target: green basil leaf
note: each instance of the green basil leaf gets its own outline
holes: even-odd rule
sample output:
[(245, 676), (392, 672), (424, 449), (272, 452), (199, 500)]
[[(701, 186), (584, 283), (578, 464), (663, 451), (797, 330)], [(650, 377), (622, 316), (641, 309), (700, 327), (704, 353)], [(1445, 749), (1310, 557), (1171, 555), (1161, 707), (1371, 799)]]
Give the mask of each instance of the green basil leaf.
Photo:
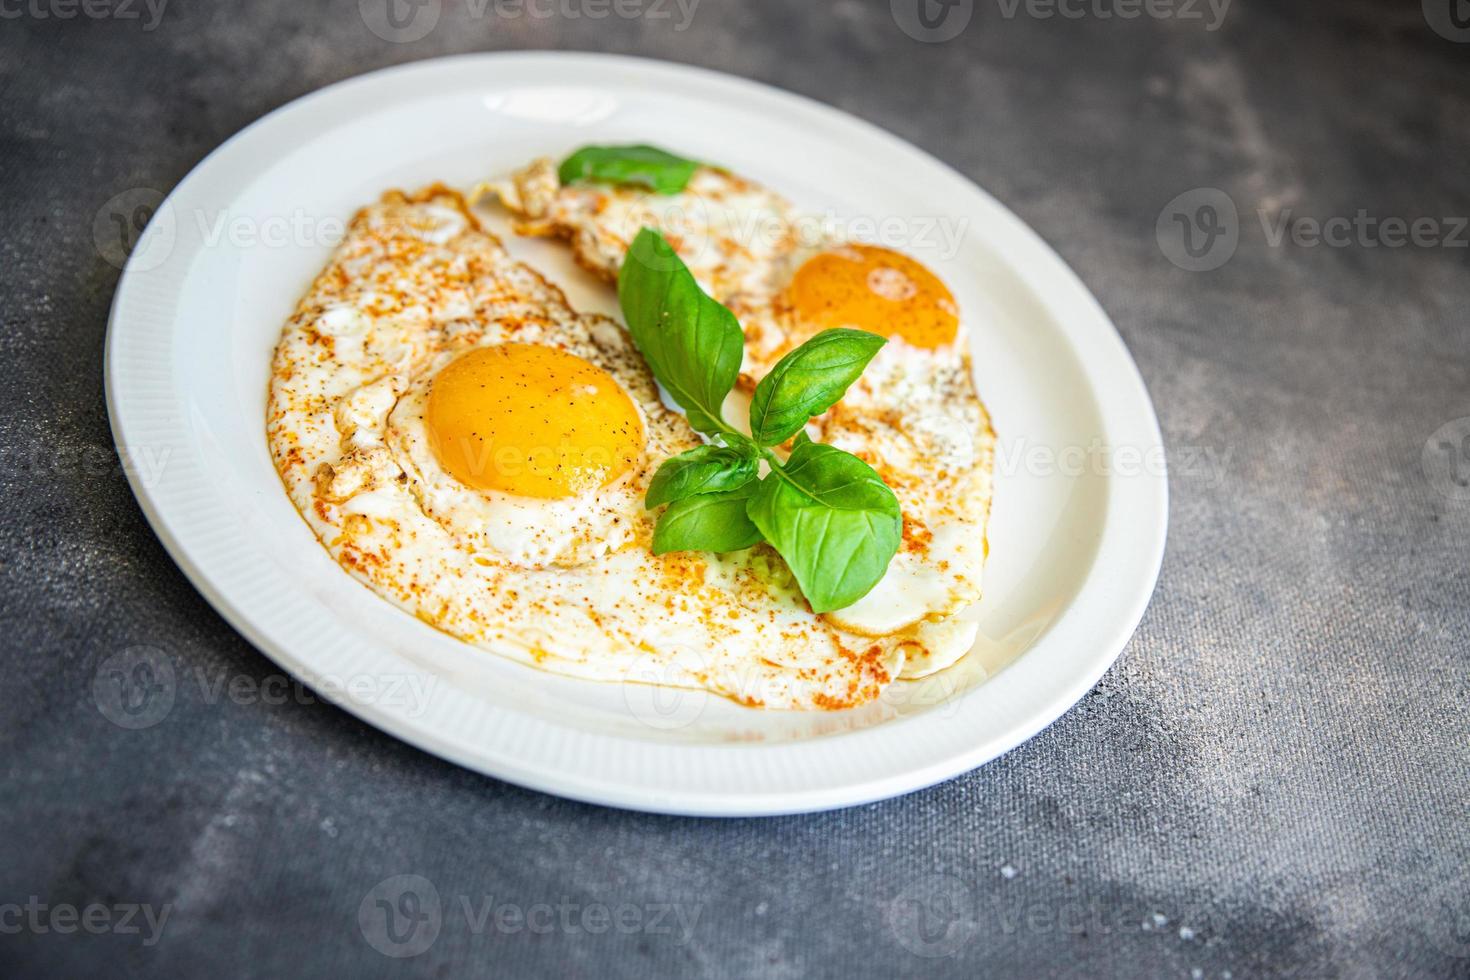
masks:
[(759, 459), (762, 454), (761, 448), (750, 438), (735, 430), (719, 432), (718, 437), (729, 447), (744, 455)]
[(756, 477), (759, 461), (758, 457), (733, 448), (711, 445), (702, 445), (664, 461), (651, 482), (645, 497), (645, 506), (650, 509), (665, 503), (671, 503), (696, 495), (738, 489)]
[(672, 247), (659, 233), (646, 227), (639, 232), (625, 258), (619, 276), (617, 295), (632, 337), (656, 377), (678, 405), (685, 410), (690, 425), (698, 431), (710, 433), (734, 431), (722, 420), (721, 408), (738, 375), (745, 341), (739, 323), (730, 311), (704, 293)]
[(815, 613), (822, 613), (846, 607), (866, 595), (885, 573), (901, 542), (902, 520), (898, 499), (869, 465), (857, 457), (828, 445), (806, 442), (796, 448), (783, 468), (774, 471), (758, 484), (748, 504), (748, 515), (761, 534), (785, 559)]
[(761, 540), (761, 534), (747, 514), (747, 505), (758, 484), (752, 481), (737, 489), (718, 493), (704, 493), (682, 499), (670, 505), (660, 517), (653, 534), (652, 551), (656, 555), (677, 551), (729, 552), (751, 547)]
[(761, 446), (777, 445), (802, 428), (811, 417), (823, 413), (839, 400), (887, 340), (870, 332), (846, 328), (836, 328), (822, 331), (783, 357), (757, 385), (750, 408), (751, 433)]
[(622, 146), (587, 146), (578, 150), (564, 160), (558, 170), (559, 181), (564, 186), (580, 180), (645, 187), (659, 194), (672, 195), (682, 191), (701, 164), (648, 145), (626, 145)]

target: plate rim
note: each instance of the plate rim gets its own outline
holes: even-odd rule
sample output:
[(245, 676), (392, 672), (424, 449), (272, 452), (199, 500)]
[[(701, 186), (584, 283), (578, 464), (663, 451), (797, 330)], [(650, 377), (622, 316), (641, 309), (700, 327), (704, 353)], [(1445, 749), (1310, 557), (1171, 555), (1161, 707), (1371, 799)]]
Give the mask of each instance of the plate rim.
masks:
[[(342, 693), (327, 698), (387, 734), (461, 766), (532, 789), (591, 803), (659, 813), (710, 816), (750, 816), (808, 812), (856, 805), (922, 789), (976, 768), (1027, 741), (1070, 709), (1116, 661), (1141, 620), (1154, 591), (1164, 555), (1168, 520), (1168, 476), (1163, 468), (1121, 481), (1109, 478), (1102, 533), (1088, 573), (1068, 609), (1080, 602), (1103, 564), (1107, 525), (1121, 519), (1114, 511), (1122, 497), (1132, 516), (1131, 581), (1122, 604), (1111, 607), (1087, 668), (1056, 683), (1017, 720), (964, 749), (897, 772), (800, 790), (715, 791), (639, 786), (539, 768), (483, 746), (472, 752), (433, 724)], [(622, 55), (544, 51), (471, 53), (412, 61), (347, 78), (283, 104), (237, 132), (199, 162), (167, 195), (167, 203), (185, 198), (231, 153), (290, 117), (410, 74), (505, 69), (523, 65), (542, 73), (550, 66), (678, 77), (731, 93), (773, 101), (875, 139), (948, 175), (988, 208), (1026, 245), (1051, 282), (1059, 282), (1072, 305), (1103, 329), (1063, 338), (1080, 355), (1078, 340), (1088, 340), (1112, 376), (1100, 386), (1098, 369), (1086, 369), (1101, 422), (1112, 438), (1112, 423), (1121, 417), (1129, 443), (1147, 451), (1164, 448), (1156, 414), (1137, 366), (1110, 317), (1075, 272), (1038, 233), (972, 180), (913, 144), (843, 109), (757, 81), (686, 64)], [(196, 557), (200, 528), (180, 528), (180, 494), (147, 484), (135, 467), (123, 467), (148, 524), (191, 583), (234, 629), (279, 666), (320, 692), (322, 685), (310, 662), (275, 640)], [(114, 441), (120, 450), (150, 441), (136, 437), (167, 415), (146, 411), (145, 401), (174, 391), (171, 366), (146, 382), (123, 376), (122, 349), (129, 325), (123, 321), (141, 286), (134, 260), (143, 250), (141, 238), (119, 278), (109, 315), (104, 358), (106, 402)], [(758, 744), (735, 747), (653, 743), (565, 728), (556, 729), (572, 737), (638, 745), (643, 752), (703, 755), (721, 751), (761, 755), (789, 752), (808, 743)], [(924, 722), (924, 714), (860, 731), (824, 736), (810, 744), (853, 744), (860, 736)], [(1025, 655), (961, 698), (962, 702), (1017, 673)], [(150, 341), (167, 364), (169, 344), (145, 336), (126, 339), (145, 347)], [(172, 427), (179, 436), (190, 428), (181, 414)], [(1011, 272), (1035, 286), (1018, 263)]]

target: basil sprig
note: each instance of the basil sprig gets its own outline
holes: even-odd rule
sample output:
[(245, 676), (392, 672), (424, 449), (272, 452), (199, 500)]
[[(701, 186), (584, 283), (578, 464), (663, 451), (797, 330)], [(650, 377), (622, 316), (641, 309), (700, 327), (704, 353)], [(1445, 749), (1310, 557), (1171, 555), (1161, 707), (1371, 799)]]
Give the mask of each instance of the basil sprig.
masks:
[(649, 145), (626, 145), (622, 146), (589, 146), (579, 149), (564, 160), (558, 168), (558, 180), (565, 186), (580, 180), (645, 187), (659, 194), (670, 195), (682, 192), (701, 164)]
[(752, 436), (762, 447), (779, 444), (803, 428), (811, 417), (822, 414), (839, 400), (886, 341), (878, 335), (856, 329), (836, 328), (823, 331), (782, 358), (758, 384), (754, 393), (750, 415)]
[(665, 461), (651, 482), (645, 497), (645, 506), (650, 509), (663, 504), (677, 502), (691, 496), (734, 490), (743, 487), (757, 477), (759, 457), (747, 449), (733, 449), (725, 446), (703, 445)]
[[(744, 339), (734, 315), (703, 292), (683, 262), (658, 232), (646, 227), (637, 236), (619, 273), (619, 299), (632, 336), (662, 386), (687, 415), (692, 427), (716, 440), (666, 460), (652, 480), (644, 502), (650, 509), (668, 503), (655, 528), (653, 550), (657, 554), (680, 550), (733, 551), (767, 541), (783, 556), (815, 613), (829, 612), (857, 602), (882, 578), (901, 541), (902, 518), (897, 498), (868, 463), (840, 449), (812, 442), (803, 429), (809, 419), (835, 405), (886, 341), (877, 335), (847, 328), (823, 331), (783, 357), (755, 389), (748, 437), (724, 421), (721, 408), (738, 375)], [(793, 450), (784, 461), (771, 450), (794, 434)], [(758, 476), (762, 460), (769, 472)]]
[(883, 576), (901, 541), (902, 522), (898, 500), (874, 469), (858, 457), (837, 448), (807, 440), (795, 448), (784, 465), (759, 484), (748, 505), (748, 516), (762, 536), (783, 556), (816, 613), (843, 608), (864, 597)]
[(668, 507), (658, 520), (653, 538), (653, 553), (658, 554), (685, 550), (724, 552), (734, 551), (752, 547), (762, 539), (762, 533), (747, 514), (748, 503), (761, 484), (751, 481), (736, 489), (719, 492), (701, 493), (683, 498)]
[(658, 233), (644, 228), (633, 242), (621, 268), (618, 283), (619, 300), (634, 341), (662, 385), (685, 412), (692, 427), (706, 435), (730, 431), (721, 418), (721, 407), (738, 374), (743, 352), (743, 333), (733, 313), (704, 293), (672, 247)]

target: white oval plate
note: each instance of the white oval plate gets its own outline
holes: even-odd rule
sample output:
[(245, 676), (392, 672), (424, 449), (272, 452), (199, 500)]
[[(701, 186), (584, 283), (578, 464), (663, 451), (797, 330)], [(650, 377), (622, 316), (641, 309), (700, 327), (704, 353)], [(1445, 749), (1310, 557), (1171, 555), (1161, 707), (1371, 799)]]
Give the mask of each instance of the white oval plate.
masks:
[[(1167, 492), (1160, 431), (1138, 371), (1104, 312), (1067, 266), (1019, 219), (959, 174), (901, 140), (830, 107), (758, 84), (693, 68), (618, 57), (541, 53), (458, 57), (397, 67), (335, 85), (272, 113), (217, 149), (170, 194), (135, 245), (115, 298), (108, 335), (107, 389), (114, 434), (145, 514), (185, 573), (230, 622), (285, 669), (375, 726), (441, 757), (521, 785), (583, 800), (650, 811), (712, 815), (772, 814), (840, 807), (908, 792), (966, 771), (1025, 741), (1082, 697), (1114, 660), (1140, 619), (1157, 577), (1165, 537)], [(1000, 444), (979, 646), (962, 663), (922, 684), (898, 684), (879, 702), (846, 713), (755, 712), (705, 694), (559, 678), (461, 644), (382, 600), (338, 569), (284, 495), (263, 431), (269, 360), (284, 321), (325, 260), (352, 212), (388, 188), (442, 180), (462, 189), (541, 155), (560, 155), (583, 143), (631, 141), (658, 143), (755, 177), (860, 238), (874, 238), (913, 253), (949, 282), (970, 325), (979, 389), (993, 416)], [(559, 246), (503, 234), (509, 248), (548, 273), (580, 308), (613, 312), (612, 291), (580, 271)]]

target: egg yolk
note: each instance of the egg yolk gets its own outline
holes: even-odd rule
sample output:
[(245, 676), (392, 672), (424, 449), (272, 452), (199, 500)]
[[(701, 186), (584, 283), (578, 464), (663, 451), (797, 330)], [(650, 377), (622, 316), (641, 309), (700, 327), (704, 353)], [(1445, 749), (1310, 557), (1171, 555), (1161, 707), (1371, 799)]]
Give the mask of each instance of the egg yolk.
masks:
[(835, 327), (853, 327), (888, 337), (896, 336), (915, 347), (934, 349), (953, 343), (958, 329), (958, 308), (947, 287), (921, 263), (887, 248), (853, 244), (819, 254), (804, 262), (789, 284), (787, 297), (798, 323), (812, 332)]
[(550, 347), (517, 342), (470, 350), (445, 366), (431, 382), (427, 408), (427, 424), (431, 449), (447, 471), (468, 487), (544, 499), (565, 498), (603, 486), (630, 469), (644, 450), (644, 432), (638, 412), (629, 396), (608, 372), (576, 356)]

